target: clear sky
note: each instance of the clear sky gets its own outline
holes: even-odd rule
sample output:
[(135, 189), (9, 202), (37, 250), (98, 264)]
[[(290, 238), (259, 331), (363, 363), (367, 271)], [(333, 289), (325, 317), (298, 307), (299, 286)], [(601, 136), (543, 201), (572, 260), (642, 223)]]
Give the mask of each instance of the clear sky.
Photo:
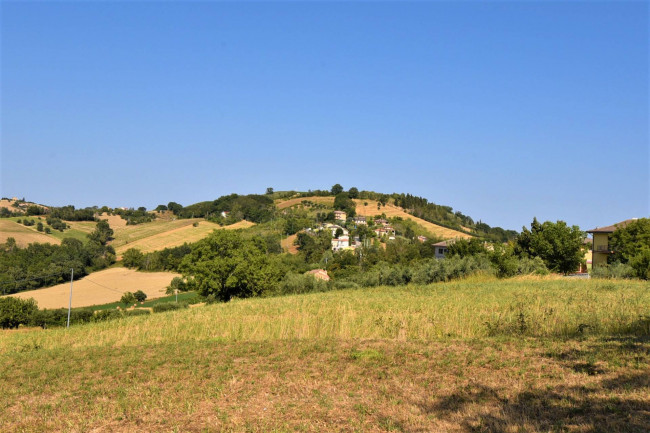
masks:
[(381, 192), (408, 192), (451, 207), (493, 226), (519, 230), (536, 216), (539, 220), (563, 220), (587, 229), (649, 214), (649, 11), (647, 2), (236, 2), (1, 2), (1, 194), (52, 205), (153, 207), (173, 201), (186, 205), (232, 193), (263, 193), (268, 186), (278, 190), (329, 189), (334, 183)]

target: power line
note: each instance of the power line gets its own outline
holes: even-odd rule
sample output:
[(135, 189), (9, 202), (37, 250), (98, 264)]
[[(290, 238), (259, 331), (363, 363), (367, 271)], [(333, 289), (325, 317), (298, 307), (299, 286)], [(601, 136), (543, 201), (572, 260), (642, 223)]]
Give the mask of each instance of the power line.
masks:
[(118, 293), (123, 294), (124, 292), (117, 289), (112, 288), (96, 282), (91, 280), (90, 281), (87, 277), (82, 280), (87, 281), (88, 281), (99, 286)]

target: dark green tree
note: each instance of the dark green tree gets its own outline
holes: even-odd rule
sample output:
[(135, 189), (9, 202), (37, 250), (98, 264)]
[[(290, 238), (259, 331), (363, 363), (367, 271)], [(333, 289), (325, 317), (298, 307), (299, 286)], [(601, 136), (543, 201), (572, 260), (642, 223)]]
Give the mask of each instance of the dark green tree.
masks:
[(614, 253), (609, 257), (610, 262), (614, 262), (629, 263), (634, 269), (637, 277), (645, 279), (650, 278), (650, 218), (641, 218), (627, 224), (625, 227), (621, 227), (614, 231), (610, 236), (610, 244)]
[(134, 291), (133, 295), (137, 301), (138, 302), (144, 302), (147, 298), (147, 294), (142, 291), (143, 290), (139, 290), (135, 292)]
[(139, 250), (134, 248), (130, 248), (124, 252), (122, 258), (124, 266), (128, 268), (138, 268), (142, 267), (143, 262), (144, 258), (144, 254)]
[(137, 299), (133, 293), (126, 291), (122, 296), (120, 300), (121, 303), (125, 304), (125, 306), (127, 306), (136, 303)]
[(274, 193), (274, 189), (272, 187), (268, 187), (267, 189), (266, 187), (266, 195), (272, 195)]
[(106, 245), (107, 242), (111, 239), (114, 232), (110, 227), (107, 220), (99, 220), (96, 225), (96, 229), (88, 235), (89, 239), (102, 245)]
[(189, 285), (204, 297), (212, 296), (222, 301), (227, 301), (234, 297), (249, 297), (259, 295), (266, 289), (271, 289), (281, 278), (279, 268), (275, 267), (270, 258), (266, 253), (264, 239), (257, 237), (245, 240), (238, 231), (215, 230), (211, 235), (195, 244), (190, 254), (183, 259), (180, 268)]
[(348, 192), (349, 198), (354, 199), (360, 198), (359, 197), (359, 190), (355, 187), (351, 187)]
[(540, 257), (544, 262), (549, 270), (565, 274), (575, 272), (584, 260), (585, 248), (583, 241), (585, 234), (576, 226), (569, 226), (563, 221), (539, 223), (535, 217), (529, 230), (524, 226), (521, 234), (517, 237), (514, 252), (521, 257)]
[(338, 184), (333, 185), (331, 189), (331, 194), (335, 196), (343, 192), (343, 188), (340, 184), (336, 183)]
[(18, 328), (19, 325), (28, 323), (32, 317), (38, 310), (36, 302), (33, 298), (27, 299), (22, 299), (14, 297), (0, 297), (0, 327), (4, 329)]

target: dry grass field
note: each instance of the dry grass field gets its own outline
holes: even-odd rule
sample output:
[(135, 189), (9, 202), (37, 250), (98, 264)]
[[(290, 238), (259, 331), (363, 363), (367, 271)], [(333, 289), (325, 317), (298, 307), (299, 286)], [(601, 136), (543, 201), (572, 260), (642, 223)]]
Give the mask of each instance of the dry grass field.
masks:
[(334, 197), (310, 196), (312, 197), (304, 197), (296, 198), (284, 201), (280, 201), (276, 202), (276, 205), (279, 210), (288, 208), (292, 206), (299, 205), (304, 201), (311, 201), (311, 202), (324, 204), (330, 206), (332, 206), (334, 202)]
[[(157, 272), (145, 273), (123, 268), (111, 268), (96, 272), (74, 282), (72, 302), (72, 307), (82, 307), (119, 301), (123, 293), (127, 291), (134, 292), (141, 289), (150, 298), (164, 296), (166, 287), (177, 274), (168, 272)], [(39, 308), (67, 308), (69, 300), (70, 283), (65, 283), (51, 287), (18, 293), (10, 296), (25, 298), (33, 298), (37, 301)]]
[(298, 252), (298, 248), (294, 243), (297, 237), (297, 235), (291, 235), (281, 240), (281, 246), (283, 251), (292, 254), (297, 254)]
[(422, 287), (383, 287), (264, 299), (239, 300), (192, 309), (42, 331), (0, 332), (0, 422), (3, 432), (78, 431), (111, 432), (151, 431), (300, 432), (558, 432), (581, 433), (612, 432), (647, 433), (650, 422), (650, 322), (642, 318), (649, 302), (646, 282), (600, 281), (548, 278), (503, 280), (472, 278)]
[[(7, 238), (11, 237), (15, 238), (17, 245), (21, 247), (25, 247), (31, 243), (45, 243), (60, 244), (61, 240), (49, 235), (37, 231), (35, 226), (27, 227), (12, 220), (3, 218), (4, 219), (0, 219), (0, 243), (5, 243)], [(32, 218), (36, 220), (38, 218), (34, 217)]]
[(409, 219), (415, 222), (429, 232), (444, 239), (461, 238), (471, 238), (472, 236), (461, 232), (437, 225), (416, 217), (406, 212), (400, 207), (389, 204), (380, 208), (382, 209), (377, 209), (378, 202), (373, 200), (365, 200), (355, 199), (357, 215), (362, 216), (370, 217), (384, 213), (388, 218), (395, 217), (400, 217), (404, 219)]

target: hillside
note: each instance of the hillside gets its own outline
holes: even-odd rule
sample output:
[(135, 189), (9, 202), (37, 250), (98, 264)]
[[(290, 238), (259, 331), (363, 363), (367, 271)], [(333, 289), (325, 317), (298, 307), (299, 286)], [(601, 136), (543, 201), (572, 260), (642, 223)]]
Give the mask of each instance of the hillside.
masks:
[(523, 278), (508, 280), (476, 279), (425, 286), (369, 288), (273, 298), (241, 300), (180, 311), (56, 329), (0, 331), (0, 408), (2, 431), (292, 431), (319, 432), (364, 431), (442, 432), (569, 431), (647, 432), (650, 409), (650, 351), (647, 328), (638, 320), (650, 300), (642, 282)]
[[(119, 301), (123, 293), (128, 291), (133, 292), (141, 290), (147, 294), (149, 298), (164, 296), (166, 287), (177, 274), (169, 272), (149, 272), (145, 273), (118, 267), (95, 272), (81, 279), (74, 282), (73, 287), (72, 308), (82, 307)], [(64, 283), (55, 286), (22, 292), (9, 296), (16, 296), (24, 299), (33, 298), (37, 301), (39, 308), (68, 308), (70, 289), (70, 283)]]

